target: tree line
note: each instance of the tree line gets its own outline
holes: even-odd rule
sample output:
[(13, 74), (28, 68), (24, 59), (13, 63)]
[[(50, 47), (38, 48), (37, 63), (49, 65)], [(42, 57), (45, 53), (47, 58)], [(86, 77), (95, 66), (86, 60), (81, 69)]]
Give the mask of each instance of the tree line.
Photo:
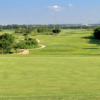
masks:
[(39, 28), (37, 29), (15, 29), (15, 33), (20, 33), (24, 35), (25, 36), (26, 36), (31, 33), (31, 34), (40, 33), (41, 34), (42, 33), (48, 35), (53, 35), (53, 33), (56, 34), (60, 33), (62, 31), (60, 29), (56, 29), (50, 28), (52, 29), (46, 28)]
[[(33, 29), (44, 28), (48, 29), (46, 28), (50, 29), (54, 28), (54, 25), (53, 24), (47, 25), (23, 25), (13, 24), (11, 25), (0, 25), (0, 29)], [(55, 28), (58, 29), (82, 29), (80, 28), (85, 29), (93, 29), (98, 26), (94, 25), (90, 26), (82, 25), (76, 25), (78, 26), (72, 25), (63, 25), (59, 24), (61, 25), (55, 25)]]

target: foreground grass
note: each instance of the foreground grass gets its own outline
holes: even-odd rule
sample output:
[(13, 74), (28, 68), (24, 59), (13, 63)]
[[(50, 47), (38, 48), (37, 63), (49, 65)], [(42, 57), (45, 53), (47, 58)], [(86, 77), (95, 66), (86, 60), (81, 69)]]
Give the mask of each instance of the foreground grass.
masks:
[(10, 99), (11, 100), (28, 100), (32, 99), (39, 100), (37, 99), (44, 100), (61, 100), (65, 99), (72, 100), (81, 100), (79, 99), (88, 100), (93, 100), (100, 99), (100, 56), (77, 56), (79, 57), (73, 56), (60, 56), (54, 55), (49, 56), (45, 55), (44, 56), (36, 55), (38, 56), (26, 55), (28, 56), (22, 55), (1, 55), (0, 60), (0, 100), (4, 99), (6, 100)]

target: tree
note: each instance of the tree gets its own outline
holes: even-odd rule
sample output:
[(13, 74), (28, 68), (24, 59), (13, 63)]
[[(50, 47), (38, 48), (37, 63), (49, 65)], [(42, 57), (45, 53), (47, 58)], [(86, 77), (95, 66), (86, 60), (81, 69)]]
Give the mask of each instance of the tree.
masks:
[(58, 29), (54, 29), (52, 32), (56, 34), (58, 34), (62, 31)]
[(25, 36), (25, 40), (29, 39), (28, 38), (28, 34), (26, 33), (22, 35)]
[(14, 47), (12, 45), (14, 41), (14, 37), (10, 34), (6, 33), (0, 36), (0, 48), (2, 51), (2, 53), (8, 52), (7, 53)]
[(4, 34), (0, 36), (0, 41), (2, 39), (6, 39), (7, 40), (11, 43), (13, 43), (15, 39), (14, 35), (13, 37), (12, 34), (4, 33), (6, 34)]
[(10, 42), (9, 41), (5, 39), (1, 39), (0, 42), (0, 48), (2, 51), (2, 53), (7, 52), (7, 53), (11, 50), (12, 46)]
[(37, 32), (44, 32), (44, 28), (39, 28), (38, 27)]
[(96, 39), (100, 39), (100, 27), (99, 27), (95, 29), (94, 32), (94, 36)]

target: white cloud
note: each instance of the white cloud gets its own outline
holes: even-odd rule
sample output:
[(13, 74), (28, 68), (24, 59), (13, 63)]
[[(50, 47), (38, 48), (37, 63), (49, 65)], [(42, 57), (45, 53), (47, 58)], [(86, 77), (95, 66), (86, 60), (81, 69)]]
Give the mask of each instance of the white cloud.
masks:
[(67, 6), (72, 7), (73, 7), (73, 4), (70, 4)]
[(49, 6), (46, 8), (51, 9), (55, 11), (59, 11), (62, 10), (62, 7), (60, 7), (56, 5), (52, 6)]

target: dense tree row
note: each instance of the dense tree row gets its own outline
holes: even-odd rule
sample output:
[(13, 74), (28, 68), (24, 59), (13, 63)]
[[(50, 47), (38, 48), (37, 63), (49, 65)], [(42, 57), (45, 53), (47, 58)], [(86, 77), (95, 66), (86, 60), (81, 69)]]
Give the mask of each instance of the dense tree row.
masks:
[(30, 33), (34, 30), (30, 29), (17, 29), (16, 28), (15, 33)]
[[(53, 35), (53, 33), (56, 33), (57, 34), (61, 32), (61, 30), (59, 29), (46, 28), (38, 28), (36, 32), (35, 28), (34, 30), (32, 29), (19, 29), (21, 30), (17, 29), (16, 28), (15, 33), (21, 33), (25, 36), (26, 36), (30, 33), (34, 32), (37, 33), (35, 32), (41, 33), (42, 32), (46, 32), (46, 35)], [(48, 32), (49, 32), (49, 33), (48, 34)]]
[[(47, 29), (49, 28), (50, 29), (54, 28), (54, 25), (52, 24), (51, 25), (17, 25), (17, 24), (12, 24), (12, 25), (0, 25), (0, 29), (38, 29), (38, 28), (46, 28)], [(92, 25), (92, 26), (86, 26), (86, 25), (83, 25), (81, 26), (81, 25), (78, 25), (76, 26), (76, 25), (62, 25), (60, 24), (60, 25), (55, 25), (55, 27), (56, 29), (80, 29), (80, 28), (83, 28), (83, 29), (94, 29), (95, 27), (98, 27), (96, 25)], [(98, 26), (99, 26), (99, 25)]]

